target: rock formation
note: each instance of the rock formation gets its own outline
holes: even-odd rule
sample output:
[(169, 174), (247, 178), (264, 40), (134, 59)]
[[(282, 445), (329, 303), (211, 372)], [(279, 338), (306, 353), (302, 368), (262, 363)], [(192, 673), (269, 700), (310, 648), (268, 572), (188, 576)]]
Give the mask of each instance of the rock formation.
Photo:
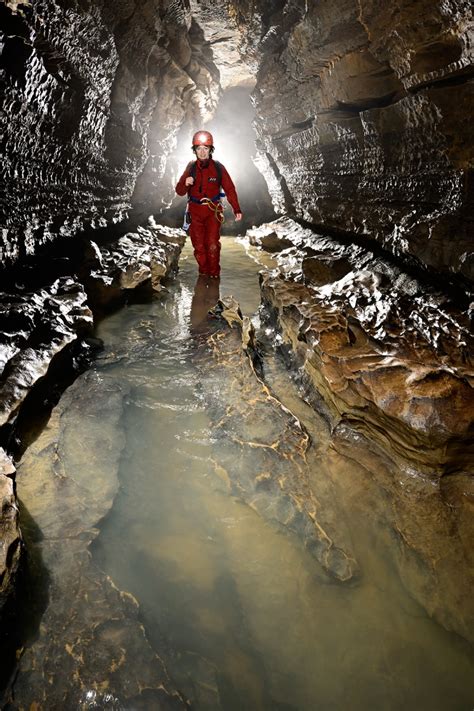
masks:
[(286, 217), (248, 232), (250, 241), (273, 253), (274, 268), (264, 272), (261, 284), (265, 324), (275, 329), (274, 342), (288, 355), (308, 402), (330, 423), (332, 449), (325, 462), (328, 476), (339, 489), (338, 502), (347, 498), (356, 477), (354, 471), (346, 484), (336, 472), (337, 453), (351, 459), (379, 488), (381, 501), (388, 495), (391, 507), (388, 516), (381, 502), (370, 511), (376, 521), (383, 517), (388, 530), (401, 539), (398, 562), (400, 574), (411, 594), (442, 624), (472, 641), (474, 637), (474, 608), (471, 594), (474, 565), (471, 548), (465, 544), (474, 536), (472, 460), (472, 427), (474, 407), (472, 340), (467, 309), (463, 312), (451, 298), (357, 246), (344, 246), (330, 238), (313, 233)]
[(445, 275), (456, 274), (472, 280), (473, 131), (470, 119), (473, 109), (472, 9), (469, 2), (440, 3), (395, 1), (383, 6), (372, 2), (345, 0), (318, 3), (290, 2), (275, 4), (275, 13), (268, 12), (269, 2), (246, 3), (233, 1), (242, 29), (258, 24), (259, 32), (243, 32), (259, 69), (254, 93), (261, 164), (280, 212), (285, 212), (321, 227), (361, 236), (365, 242), (374, 239), (395, 255)]
[(2, 608), (11, 592), (11, 588), (18, 569), (21, 552), (21, 535), (19, 527), (19, 515), (18, 506), (16, 501), (14, 480), (15, 468), (12, 462), (0, 447), (0, 497), (1, 505), (0, 528), (0, 608)]
[(224, 4), (162, 0), (86, 3), (33, 3), (4, 0), (0, 6), (2, 25), (1, 79), (4, 87), (2, 128), (4, 135), (1, 262), (12, 262), (58, 236), (120, 221), (130, 211), (142, 218), (170, 203), (173, 163), (169, 159), (179, 135), (213, 116), (222, 88), (253, 84), (259, 152), (257, 161), (266, 178), (277, 210), (322, 227), (376, 241), (393, 254), (439, 273), (472, 279), (470, 232), (473, 203), (472, 156), (472, 11), (468, 1), (407, 3), (395, 0), (382, 9), (377, 3), (346, 0), (314, 4), (304, 1), (228, 0)]
[(41, 707), (56, 708), (117, 707), (183, 709), (189, 706), (172, 686), (165, 665), (149, 644), (138, 616), (138, 605), (132, 596), (117, 590), (112, 581), (93, 564), (88, 546), (98, 533), (98, 523), (111, 508), (119, 486), (117, 471), (124, 440), (119, 424), (126, 388), (104, 377), (97, 378), (86, 372), (70, 388), (40, 437), (28, 451), (19, 468), (23, 506), (41, 531), (41, 540), (33, 540), (30, 555), (38, 557), (49, 572), (49, 597), (35, 642), (21, 651), (19, 665), (8, 694), (9, 707), (13, 709)]
[(168, 203), (173, 185), (165, 160), (174, 147), (179, 130), (193, 113), (200, 117), (211, 116), (219, 95), (218, 73), (197, 26), (184, 2), (124, 2), (20, 3), (8, 1), (0, 3), (2, 53), (0, 63), (3, 98), (1, 125), (3, 135), (1, 224), (0, 263), (5, 264), (36, 252), (41, 246), (60, 236), (72, 236), (80, 230), (101, 227), (123, 220), (133, 206), (135, 218), (146, 201), (145, 218)]
[[(431, 595), (437, 578), (447, 581), (461, 560), (472, 532), (469, 513), (473, 495), (467, 468), (472, 460), (472, 368), (465, 292), (472, 292), (473, 150), (473, 15), (469, 0), (392, 0), (386, 4), (363, 0), (224, 0), (119, 0), (0, 0), (1, 167), (0, 238), (1, 293), (0, 298), (0, 420), (11, 427), (30, 389), (43, 379), (52, 361), (72, 344), (89, 335), (92, 323), (91, 307), (104, 311), (126, 300), (132, 288), (154, 292), (177, 260), (182, 238), (145, 221), (169, 207), (176, 175), (175, 146), (182, 139), (213, 116), (224, 88), (252, 86), (258, 151), (256, 163), (266, 180), (275, 210), (307, 226), (285, 219), (251, 236), (277, 255), (278, 272), (265, 275), (262, 285), (266, 307), (302, 375), (313, 405), (321, 408), (334, 430), (334, 452), (348, 447), (355, 432), (379, 452), (383, 448), (407, 490), (423, 482), (423, 517), (438, 521), (440, 533), (451, 525), (459, 527), (455, 557), (434, 549), (426, 536), (417, 537), (412, 518), (403, 519), (410, 500), (396, 491), (396, 480), (383, 480), (380, 488), (394, 498), (393, 528), (403, 538), (400, 571), (415, 570), (417, 553), (429, 561), (430, 586), (415, 592), (421, 602), (447, 626), (472, 639), (472, 611), (454, 585), (450, 604)], [(0, 466), (6, 551), (0, 572), (2, 596), (8, 592), (21, 550), (14, 496), (13, 470), (7, 457)], [(437, 505), (443, 497), (454, 511), (453, 518)], [(437, 291), (421, 280), (420, 274), (440, 283)], [(438, 491), (436, 501), (425, 495), (430, 485)]]
[[(275, 521), (296, 534), (329, 575), (340, 582), (348, 582), (357, 576), (358, 571), (342, 516), (333, 516), (334, 500), (330, 493), (315, 490), (310, 484), (310, 469), (306, 457), (310, 439), (298, 419), (282, 405), (257, 375), (257, 370), (260, 366), (253, 327), (247, 317), (243, 318), (237, 303), (231, 297), (219, 302), (214, 311), (233, 328), (210, 335), (196, 360), (204, 390), (208, 395), (207, 407), (215, 424), (214, 431), (221, 440), (216, 468), (233, 494), (245, 501), (265, 518)], [(210, 384), (214, 377), (214, 370), (227, 371), (225, 386), (214, 392)], [(209, 348), (212, 353), (215, 368), (209, 368)]]
[[(0, 421), (3, 440), (12, 451), (17, 448), (16, 440), (23, 406), (27, 398), (38, 391), (43, 405), (56, 403), (62, 388), (55, 388), (59, 371), (71, 369), (70, 382), (86, 367), (93, 344), (89, 340), (93, 327), (93, 309), (98, 315), (124, 303), (133, 292), (140, 291), (141, 299), (160, 291), (162, 281), (175, 269), (184, 240), (180, 231), (149, 224), (107, 246), (85, 241), (79, 253), (79, 261), (73, 265), (79, 277), (57, 276), (57, 269), (71, 270), (70, 262), (60, 260), (35, 276), (36, 288), (32, 288), (29, 265), (13, 274), (15, 293), (0, 293)], [(16, 469), (0, 447), (0, 490), (2, 497), (2, 508), (0, 514), (0, 535), (2, 555), (0, 562), (0, 611), (12, 591), (21, 553), (18, 513), (14, 480)]]

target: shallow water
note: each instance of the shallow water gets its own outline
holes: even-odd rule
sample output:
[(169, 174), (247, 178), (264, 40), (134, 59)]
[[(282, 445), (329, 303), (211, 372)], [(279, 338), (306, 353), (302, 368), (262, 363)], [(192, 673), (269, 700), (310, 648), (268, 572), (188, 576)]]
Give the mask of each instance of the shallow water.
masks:
[[(348, 526), (351, 543), (363, 571), (359, 581), (348, 585), (334, 583), (294, 535), (267, 521), (229, 492), (219, 472), (220, 440), (206, 408), (206, 386), (219, 390), (221, 379), (229, 377), (224, 367), (216, 370), (211, 379), (201, 377), (202, 369), (196, 367), (196, 355), (205, 334), (218, 327), (204, 315), (217, 296), (217, 285), (196, 284), (196, 266), (187, 245), (181, 258), (179, 274), (164, 298), (145, 305), (132, 305), (105, 320), (98, 331), (106, 346), (95, 371), (130, 387), (121, 423), (126, 437), (120, 463), (120, 491), (93, 547), (94, 557), (120, 588), (131, 592), (139, 602), (147, 636), (166, 661), (175, 682), (199, 709), (286, 709), (335, 711), (367, 709), (390, 710), (472, 710), (474, 702), (474, 660), (469, 645), (433, 622), (405, 590), (394, 567), (387, 533), (364, 516), (360, 506), (348, 511), (341, 527)], [(234, 294), (245, 314), (253, 314), (259, 305), (258, 266), (235, 240), (223, 239), (221, 294)], [(268, 374), (311, 433), (315, 447), (309, 452), (309, 465), (324, 471), (321, 454), (327, 433), (324, 424), (302, 403), (278, 360), (268, 355)], [(341, 472), (356, 476), (353, 462), (341, 463)], [(334, 517), (341, 515), (334, 501)]]

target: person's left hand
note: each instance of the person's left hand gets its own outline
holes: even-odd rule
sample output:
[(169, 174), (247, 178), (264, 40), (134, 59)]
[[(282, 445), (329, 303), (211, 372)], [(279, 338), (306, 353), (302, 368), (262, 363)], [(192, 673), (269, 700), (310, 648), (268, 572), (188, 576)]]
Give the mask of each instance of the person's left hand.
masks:
[(242, 218), (242, 213), (238, 212), (239, 213), (235, 213), (235, 221), (240, 221)]

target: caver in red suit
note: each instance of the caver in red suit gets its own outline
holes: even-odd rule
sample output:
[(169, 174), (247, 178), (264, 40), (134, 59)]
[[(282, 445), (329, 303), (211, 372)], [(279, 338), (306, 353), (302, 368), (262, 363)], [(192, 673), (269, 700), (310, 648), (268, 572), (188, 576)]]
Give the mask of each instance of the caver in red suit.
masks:
[(242, 215), (234, 185), (225, 167), (220, 163), (221, 180), (219, 185), (219, 174), (215, 162), (212, 158), (213, 143), (211, 134), (202, 130), (194, 135), (193, 142), (193, 149), (198, 157), (194, 169), (193, 162), (189, 163), (185, 171), (176, 185), (176, 193), (181, 196), (188, 194), (188, 211), (190, 215), (190, 235), (194, 250), (194, 254), (199, 267), (199, 273), (212, 277), (219, 277), (220, 271), (220, 236), (221, 218), (223, 209), (218, 196), (222, 188), (234, 212), (236, 220), (240, 220)]

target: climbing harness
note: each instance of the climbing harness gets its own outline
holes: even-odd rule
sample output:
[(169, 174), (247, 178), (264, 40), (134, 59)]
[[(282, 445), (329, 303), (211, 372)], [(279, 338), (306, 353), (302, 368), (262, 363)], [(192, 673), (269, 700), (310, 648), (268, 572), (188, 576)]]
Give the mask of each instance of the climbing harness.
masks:
[(204, 197), (200, 200), (195, 198), (190, 197), (190, 200), (199, 204), (205, 205), (213, 212), (216, 219), (222, 224), (224, 221), (224, 211), (222, 203), (220, 201), (220, 197), (225, 197), (225, 193), (220, 193), (213, 198)]
[[(220, 186), (220, 192), (212, 198), (206, 197), (201, 198), (201, 199), (188, 195), (188, 205), (190, 201), (197, 204), (205, 205), (213, 212), (216, 219), (222, 224), (225, 221), (223, 204), (219, 201), (226, 196), (225, 195)], [(186, 207), (183, 224), (183, 230), (187, 232), (189, 229), (191, 222), (191, 216), (187, 207)], [(221, 187), (222, 171), (221, 164), (217, 161), (214, 161), (218, 178), (218, 183)], [(196, 175), (197, 161), (194, 161), (191, 166), (189, 172), (189, 176), (195, 178)]]

